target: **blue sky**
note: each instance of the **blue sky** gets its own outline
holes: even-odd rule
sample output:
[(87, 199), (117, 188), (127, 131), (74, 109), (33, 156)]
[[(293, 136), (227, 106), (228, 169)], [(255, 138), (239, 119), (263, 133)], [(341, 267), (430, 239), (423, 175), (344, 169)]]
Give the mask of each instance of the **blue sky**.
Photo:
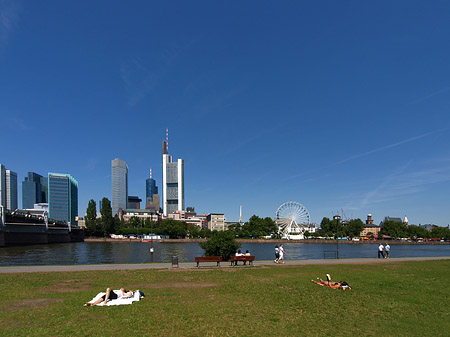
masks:
[(28, 171), (70, 173), (79, 183), (79, 214), (83, 215), (90, 199), (111, 198), (111, 160), (117, 157), (127, 162), (129, 169), (129, 194), (144, 198), (149, 167), (161, 188), (161, 143), (169, 127), (169, 153), (185, 160), (185, 206), (194, 206), (197, 212), (224, 212), (229, 221), (239, 220), (239, 204), (245, 220), (254, 214), (273, 217), (278, 206), (287, 201), (298, 201), (308, 209), (314, 223), (343, 209), (347, 217), (364, 218), (372, 212), (376, 224), (386, 216), (408, 217), (411, 223), (447, 225), (450, 221), (450, 62), (450, 3), (446, 1), (315, 1), (131, 1), (20, 1), (0, 0), (0, 92), (1, 140), (0, 163), (18, 173), (20, 184)]

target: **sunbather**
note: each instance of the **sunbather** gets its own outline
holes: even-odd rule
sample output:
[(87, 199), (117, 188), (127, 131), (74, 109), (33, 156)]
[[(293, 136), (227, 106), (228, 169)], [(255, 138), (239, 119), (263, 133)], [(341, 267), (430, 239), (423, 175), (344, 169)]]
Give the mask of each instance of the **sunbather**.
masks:
[(106, 294), (99, 298), (94, 302), (87, 302), (86, 305), (89, 306), (93, 306), (102, 302), (103, 300), (103, 304), (106, 305), (107, 301), (110, 300), (125, 298), (128, 298), (134, 295), (133, 291), (128, 291), (124, 288), (120, 288), (120, 290), (111, 290), (111, 288), (107, 288), (106, 290)]
[(329, 274), (327, 274), (327, 280), (325, 281), (321, 279), (319, 280), (321, 281), (312, 280), (310, 281), (317, 284), (323, 286), (329, 287), (335, 289), (351, 289), (351, 287), (345, 281), (335, 282), (331, 281), (331, 278)]

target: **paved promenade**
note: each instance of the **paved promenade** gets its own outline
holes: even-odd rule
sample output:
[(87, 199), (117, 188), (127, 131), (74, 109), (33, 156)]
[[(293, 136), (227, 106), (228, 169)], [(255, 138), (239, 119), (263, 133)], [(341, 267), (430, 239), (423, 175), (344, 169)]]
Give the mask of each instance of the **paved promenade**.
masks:
[[(39, 272), (56, 272), (104, 270), (122, 270), (157, 269), (197, 269), (195, 261), (179, 263), (178, 267), (174, 266), (170, 263), (156, 263), (134, 264), (104, 264), (82, 265), (55, 265), (33, 266), (8, 266), (0, 267), (0, 273), (16, 273)], [(300, 260), (286, 260), (286, 265), (277, 265), (271, 260), (254, 261), (254, 266), (274, 266), (282, 268), (291, 265), (323, 265), (346, 264), (361, 264), (384, 263), (391, 263), (407, 261), (447, 260), (449, 260), (450, 256), (442, 257), (410, 257), (383, 259), (373, 258), (337, 259), (322, 259)], [(220, 268), (249, 268), (249, 266), (245, 266), (231, 267), (229, 262), (222, 262)], [(216, 263), (200, 263), (200, 268), (217, 268)]]

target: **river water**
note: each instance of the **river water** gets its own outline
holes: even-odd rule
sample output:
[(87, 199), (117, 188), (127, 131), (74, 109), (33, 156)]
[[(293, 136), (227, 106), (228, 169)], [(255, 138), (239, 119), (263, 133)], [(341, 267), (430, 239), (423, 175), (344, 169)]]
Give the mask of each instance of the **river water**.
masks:
[[(193, 262), (195, 256), (203, 256), (203, 251), (197, 243), (193, 242), (167, 243), (153, 242), (154, 252), (152, 257), (149, 251), (152, 243), (144, 242), (79, 242), (71, 243), (44, 245), (5, 247), (0, 248), (0, 266), (23, 265), (61, 265), (84, 264), (127, 263), (170, 262), (173, 256), (177, 256), (180, 262)], [(286, 252), (286, 260), (293, 259), (313, 259), (336, 258), (336, 244), (294, 243), (287, 243), (283, 244)], [(391, 246), (391, 257), (400, 257), (450, 256), (450, 245), (428, 244), (405, 245), (396, 244)], [(339, 258), (366, 258), (377, 257), (377, 244), (339, 244)], [(243, 252), (248, 250), (259, 260), (267, 260), (274, 259), (274, 248), (277, 243), (241, 243)]]

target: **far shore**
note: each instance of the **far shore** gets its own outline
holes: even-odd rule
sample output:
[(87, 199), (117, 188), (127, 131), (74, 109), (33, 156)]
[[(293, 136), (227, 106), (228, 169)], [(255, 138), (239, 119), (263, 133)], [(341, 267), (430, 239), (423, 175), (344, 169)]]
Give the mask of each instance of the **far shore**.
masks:
[[(426, 244), (439, 245), (446, 245), (450, 244), (450, 242), (416, 242), (396, 240), (384, 239), (386, 240), (363, 240), (357, 241), (345, 240), (347, 241), (339, 240), (340, 241), (332, 240), (309, 239), (301, 240), (292, 240), (270, 239), (237, 239), (236, 241), (240, 243), (302, 243), (309, 244), (311, 243), (328, 244), (376, 244), (388, 242), (390, 244), (403, 244), (422, 245)], [(99, 238), (85, 238), (84, 241), (87, 242), (140, 242), (142, 239), (133, 239), (129, 238), (125, 239)], [(208, 239), (161, 239), (159, 240), (153, 240), (154, 242), (169, 243), (199, 242), (203, 242)]]

